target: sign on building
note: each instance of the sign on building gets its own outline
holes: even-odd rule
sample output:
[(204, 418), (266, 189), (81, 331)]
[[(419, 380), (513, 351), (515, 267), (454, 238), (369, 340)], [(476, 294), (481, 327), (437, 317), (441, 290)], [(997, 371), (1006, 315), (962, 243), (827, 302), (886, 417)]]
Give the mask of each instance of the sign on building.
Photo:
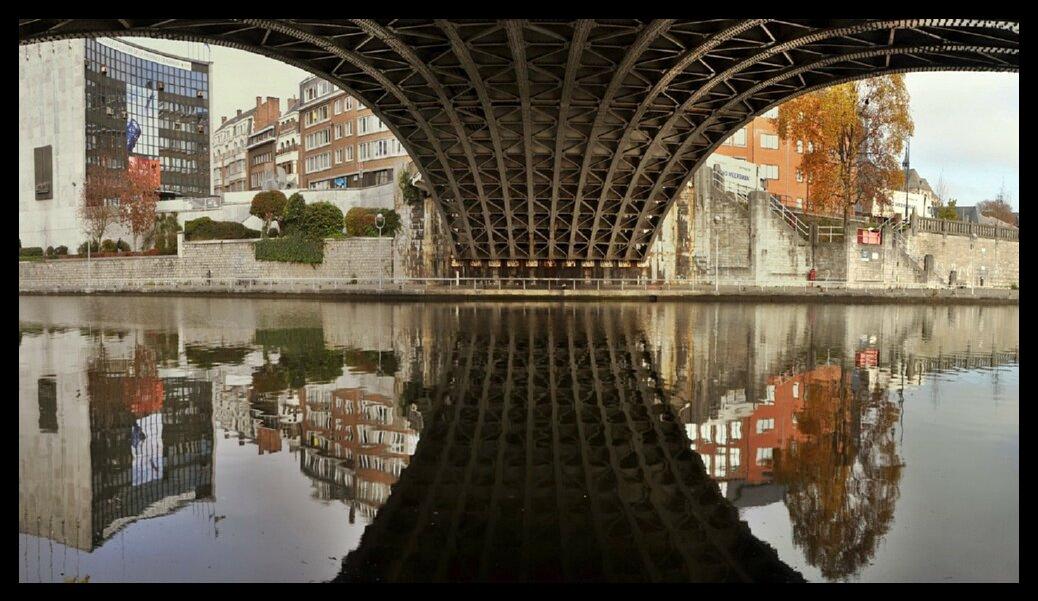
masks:
[(725, 191), (746, 194), (752, 191), (761, 189), (758, 177), (758, 166), (751, 162), (718, 154), (714, 154), (707, 158), (705, 165), (707, 169), (713, 170), (715, 165), (719, 166), (723, 175), (723, 185)]

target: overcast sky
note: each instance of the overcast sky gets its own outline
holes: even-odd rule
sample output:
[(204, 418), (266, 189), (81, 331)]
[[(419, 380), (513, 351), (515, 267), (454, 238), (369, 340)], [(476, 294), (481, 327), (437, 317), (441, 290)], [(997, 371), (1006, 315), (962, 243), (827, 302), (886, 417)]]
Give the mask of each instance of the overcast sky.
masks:
[[(1003, 183), (1014, 207), (1019, 207), (1019, 76), (1009, 73), (915, 73), (906, 75), (916, 133), (911, 142), (911, 165), (936, 189), (942, 175), (951, 198), (957, 198), (961, 207), (995, 197)], [(238, 108), (245, 110), (254, 106), (256, 96), (276, 96), (282, 99), (283, 108), (287, 97), (298, 96), (298, 83), (309, 74), (296, 68), (256, 55), (224, 47), (153, 39), (135, 39), (141, 45), (215, 63), (210, 105), (214, 123), (218, 123), (221, 116), (232, 116)]]

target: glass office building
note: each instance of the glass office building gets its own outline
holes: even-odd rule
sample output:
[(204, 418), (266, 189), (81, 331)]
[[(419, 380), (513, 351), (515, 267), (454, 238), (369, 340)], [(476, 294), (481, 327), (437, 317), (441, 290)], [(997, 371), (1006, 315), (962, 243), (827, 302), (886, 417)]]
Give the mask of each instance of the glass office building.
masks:
[(86, 162), (121, 169), (133, 166), (146, 169), (151, 172), (162, 199), (180, 196), (208, 196), (210, 191), (209, 144), (209, 63), (189, 60), (148, 49), (123, 40), (99, 38), (86, 40), (85, 53), (86, 125)]

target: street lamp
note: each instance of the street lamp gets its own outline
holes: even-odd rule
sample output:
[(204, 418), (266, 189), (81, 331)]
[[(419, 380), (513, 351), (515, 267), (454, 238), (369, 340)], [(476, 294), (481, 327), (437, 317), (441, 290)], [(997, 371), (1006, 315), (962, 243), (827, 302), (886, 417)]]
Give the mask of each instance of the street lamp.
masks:
[(715, 215), (714, 218), (715, 226), (714, 230), (715, 250), (715, 276), (714, 280), (715, 284), (715, 294), (719, 293), (719, 233), (717, 228), (721, 222), (721, 215)]
[[(377, 213), (375, 217), (375, 225), (379, 232), (378, 237), (381, 238), (382, 230), (385, 224), (385, 216), (381, 213)], [(382, 291), (382, 283), (383, 269), (381, 265), (379, 267), (379, 290)]]
[(909, 155), (910, 147), (910, 139), (906, 141), (905, 156), (902, 165), (904, 169), (905, 211), (905, 221), (909, 220), (908, 184), (909, 173), (910, 165)]

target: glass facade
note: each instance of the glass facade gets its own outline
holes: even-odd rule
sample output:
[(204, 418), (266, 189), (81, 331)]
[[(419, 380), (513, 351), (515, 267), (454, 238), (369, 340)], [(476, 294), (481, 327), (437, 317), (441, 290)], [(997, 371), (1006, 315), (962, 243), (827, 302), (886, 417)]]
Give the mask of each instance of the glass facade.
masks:
[(87, 163), (122, 169), (135, 162), (144, 162), (157, 172), (157, 185), (164, 196), (208, 196), (210, 191), (209, 142), (209, 65), (165, 56), (125, 42), (88, 39), (86, 43), (86, 129)]

